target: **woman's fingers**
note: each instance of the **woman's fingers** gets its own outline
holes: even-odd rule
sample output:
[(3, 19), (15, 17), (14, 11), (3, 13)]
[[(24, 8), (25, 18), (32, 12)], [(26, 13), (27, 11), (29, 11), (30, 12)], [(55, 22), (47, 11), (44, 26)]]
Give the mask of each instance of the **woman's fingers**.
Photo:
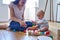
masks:
[(21, 23), (20, 21), (20, 25), (24, 27), (28, 26), (27, 25), (26, 23), (22, 21)]

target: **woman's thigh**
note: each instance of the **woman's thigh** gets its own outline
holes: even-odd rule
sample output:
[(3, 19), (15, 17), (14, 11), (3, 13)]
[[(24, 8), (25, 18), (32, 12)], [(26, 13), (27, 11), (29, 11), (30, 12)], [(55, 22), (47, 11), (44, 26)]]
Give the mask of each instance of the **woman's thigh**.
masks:
[(30, 27), (34, 26), (33, 25), (33, 23), (29, 21), (24, 22), (27, 24), (27, 28)]
[(11, 30), (15, 29), (19, 31), (22, 31), (26, 29), (25, 27), (21, 26), (18, 22), (12, 21), (11, 20), (10, 26), (9, 26)]

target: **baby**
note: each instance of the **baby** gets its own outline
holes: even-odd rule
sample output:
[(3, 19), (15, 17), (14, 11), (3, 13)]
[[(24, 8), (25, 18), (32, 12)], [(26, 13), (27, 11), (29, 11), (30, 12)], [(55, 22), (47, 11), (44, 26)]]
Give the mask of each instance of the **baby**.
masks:
[(44, 32), (48, 31), (49, 26), (48, 25), (48, 21), (44, 19), (45, 12), (42, 10), (40, 12), (39, 10), (37, 14), (38, 20), (39, 21), (35, 22), (33, 21), (34, 26), (33, 27), (29, 27), (28, 29), (28, 33), (31, 35), (40, 35), (39, 31), (40, 32)]
[(45, 12), (42, 10), (40, 12), (39, 10), (37, 15), (38, 19), (37, 23), (38, 27), (38, 31), (47, 31), (49, 27), (48, 25), (48, 21), (44, 19)]
[(40, 32), (42, 32), (43, 30), (43, 32), (48, 30), (49, 27), (48, 24), (47, 20), (44, 19), (45, 12), (42, 10), (40, 12), (39, 10), (37, 14), (38, 20), (37, 22), (33, 22), (34, 25), (35, 23), (35, 27), (30, 27), (27, 29), (33, 29), (34, 30), (35, 29)]

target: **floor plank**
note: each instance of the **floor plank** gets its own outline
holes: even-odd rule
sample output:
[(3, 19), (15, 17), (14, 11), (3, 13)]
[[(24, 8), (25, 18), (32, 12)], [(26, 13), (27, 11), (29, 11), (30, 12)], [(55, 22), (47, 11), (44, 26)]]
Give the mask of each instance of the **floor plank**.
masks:
[(0, 33), (0, 40), (6, 40), (1, 30)]
[(35, 36), (28, 36), (24, 33), (20, 32), (15, 32), (3, 30), (0, 30), (0, 39), (3, 40), (37, 40), (37, 37)]

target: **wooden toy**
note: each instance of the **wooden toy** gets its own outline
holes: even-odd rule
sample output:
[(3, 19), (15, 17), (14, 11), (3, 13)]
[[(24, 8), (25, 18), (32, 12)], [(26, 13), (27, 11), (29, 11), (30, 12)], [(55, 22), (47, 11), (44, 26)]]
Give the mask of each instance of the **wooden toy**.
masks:
[(28, 30), (36, 30), (37, 26), (32, 26), (34, 27), (29, 27)]
[(51, 35), (50, 34), (50, 31), (46, 31), (44, 34), (47, 36)]
[(24, 30), (24, 33), (26, 33), (26, 30)]

